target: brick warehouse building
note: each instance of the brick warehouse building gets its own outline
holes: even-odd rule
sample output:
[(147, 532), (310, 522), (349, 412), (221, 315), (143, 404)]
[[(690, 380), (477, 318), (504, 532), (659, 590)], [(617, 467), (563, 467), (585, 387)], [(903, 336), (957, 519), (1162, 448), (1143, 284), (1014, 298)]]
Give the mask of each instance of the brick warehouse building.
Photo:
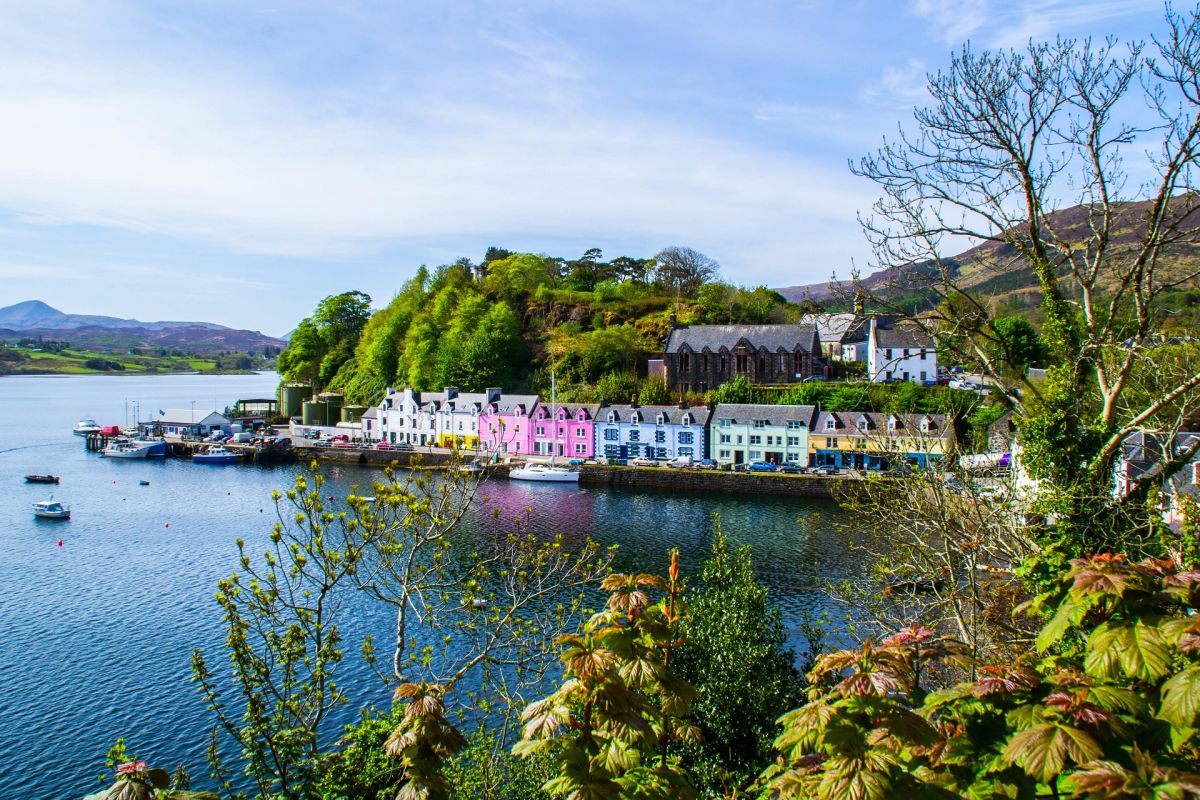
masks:
[(793, 383), (821, 372), (823, 365), (819, 336), (814, 325), (781, 324), (777, 325), (704, 325), (676, 327), (670, 333), (663, 358), (663, 368), (669, 390), (703, 392), (713, 389), (743, 374), (753, 383)]

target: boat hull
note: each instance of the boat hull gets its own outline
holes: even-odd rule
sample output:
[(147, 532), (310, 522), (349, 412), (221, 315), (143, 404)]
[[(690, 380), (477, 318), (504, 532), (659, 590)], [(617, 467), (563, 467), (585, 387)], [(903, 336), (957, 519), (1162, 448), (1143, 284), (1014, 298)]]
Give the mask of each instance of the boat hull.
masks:
[(509, 478), (515, 480), (564, 483), (578, 483), (580, 473), (560, 468), (521, 467), (510, 470)]
[(24, 480), (28, 483), (47, 484), (58, 484), (60, 480), (58, 476), (48, 475), (26, 475)]

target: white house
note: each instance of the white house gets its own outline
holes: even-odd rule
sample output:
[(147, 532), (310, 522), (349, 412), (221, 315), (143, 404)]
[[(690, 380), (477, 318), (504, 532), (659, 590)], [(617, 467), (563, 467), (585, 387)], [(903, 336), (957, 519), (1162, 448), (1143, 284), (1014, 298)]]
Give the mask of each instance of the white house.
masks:
[(930, 336), (915, 322), (887, 323), (878, 319), (871, 319), (867, 350), (868, 378), (876, 382), (887, 382), (900, 381), (926, 384), (937, 381), (937, 357), (935, 344)]
[(463, 393), (454, 387), (446, 387), (442, 392), (414, 392), (409, 386), (399, 391), (389, 390), (372, 415), (364, 414), (363, 434), (366, 438), (416, 446), (462, 447), (468, 449), (479, 449), (479, 417), (488, 404), (496, 402), (502, 391), (498, 388), (490, 388), (480, 393)]
[(144, 431), (151, 436), (171, 435), (186, 438), (202, 438), (216, 431), (230, 432), (231, 428), (230, 420), (220, 413), (211, 409), (187, 409), (161, 409), (151, 416), (149, 423), (143, 424)]
[(710, 413), (707, 408), (701, 407), (609, 405), (600, 409), (595, 422), (595, 455), (610, 458), (644, 457), (661, 460), (685, 456), (700, 460), (706, 456), (706, 427)]

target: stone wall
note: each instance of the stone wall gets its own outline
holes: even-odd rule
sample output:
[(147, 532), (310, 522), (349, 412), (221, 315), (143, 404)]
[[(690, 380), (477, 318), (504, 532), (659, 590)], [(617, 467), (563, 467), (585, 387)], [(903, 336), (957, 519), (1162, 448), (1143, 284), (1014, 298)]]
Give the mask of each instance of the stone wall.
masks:
[(841, 492), (856, 491), (861, 484), (860, 479), (829, 476), (766, 474), (709, 470), (686, 470), (661, 467), (634, 468), (586, 465), (581, 468), (580, 483), (606, 485), (616, 488), (650, 488), (676, 491), (717, 492), (740, 494), (778, 495), (827, 499), (833, 499)]

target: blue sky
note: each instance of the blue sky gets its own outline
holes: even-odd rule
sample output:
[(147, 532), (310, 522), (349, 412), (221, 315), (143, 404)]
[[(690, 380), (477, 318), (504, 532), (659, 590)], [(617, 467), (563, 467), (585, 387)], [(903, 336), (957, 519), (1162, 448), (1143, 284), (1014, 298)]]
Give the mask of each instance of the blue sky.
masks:
[(488, 245), (573, 257), (594, 246), (616, 255), (648, 256), (667, 245), (689, 245), (720, 261), (725, 279), (744, 284), (791, 285), (820, 281), (870, 262), (855, 216), (874, 201), (873, 187), (848, 174), (847, 159), (867, 153), (923, 100), (924, 75), (969, 38), (977, 46), (1011, 46), (1057, 34), (1143, 37), (1161, 27), (1161, 4), (1139, 0), (948, 0), (741, 2), (318, 2), (49, 0), (0, 6), (0, 305), (36, 297), (68, 312), (154, 319), (200, 319), (282, 335), (328, 293), (361, 288), (383, 305), (419, 265), (480, 258)]

